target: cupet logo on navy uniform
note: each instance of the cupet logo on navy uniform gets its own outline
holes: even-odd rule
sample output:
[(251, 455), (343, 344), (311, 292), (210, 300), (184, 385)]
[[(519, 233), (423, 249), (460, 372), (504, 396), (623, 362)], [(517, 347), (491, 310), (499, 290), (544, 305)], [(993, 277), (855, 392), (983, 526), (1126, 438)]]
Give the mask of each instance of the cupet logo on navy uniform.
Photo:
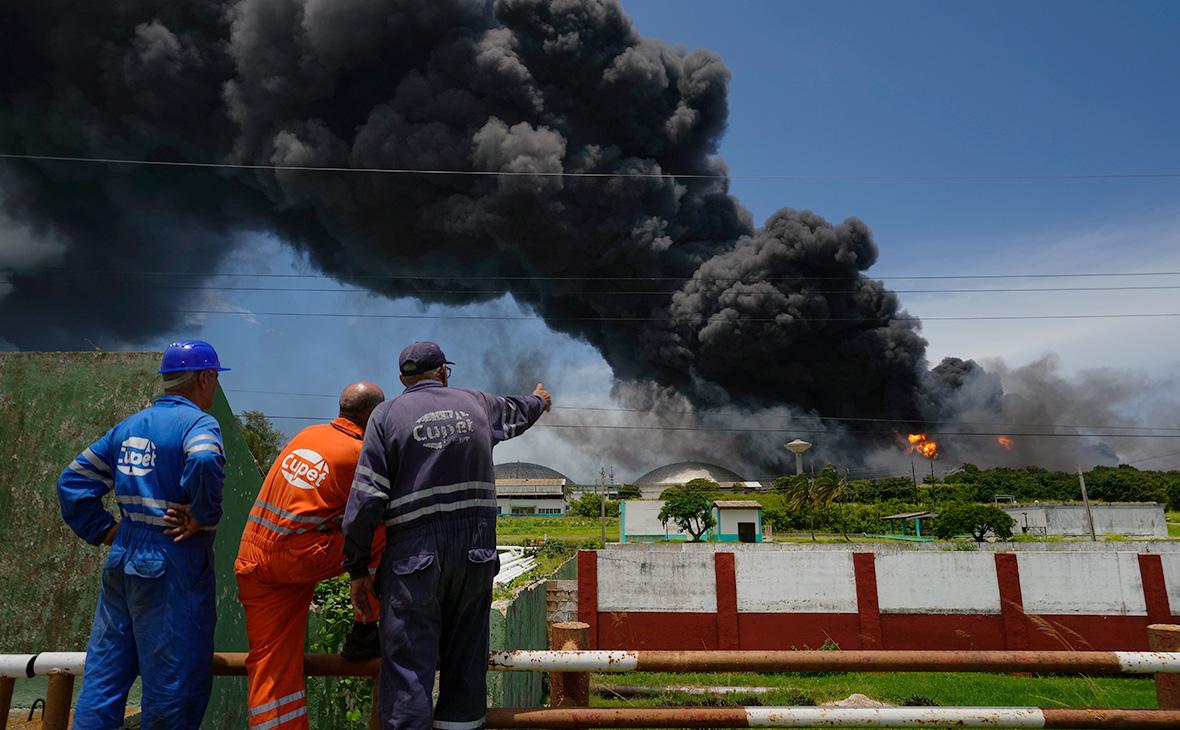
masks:
[(418, 418), (413, 428), (413, 438), (426, 448), (439, 449), (452, 443), (461, 443), (469, 440), (475, 429), (469, 414), (465, 410), (447, 410), (432, 411)]
[(144, 476), (152, 472), (156, 464), (156, 445), (147, 438), (139, 437), (130, 437), (122, 442), (117, 463), (118, 470), (125, 475), (134, 476)]

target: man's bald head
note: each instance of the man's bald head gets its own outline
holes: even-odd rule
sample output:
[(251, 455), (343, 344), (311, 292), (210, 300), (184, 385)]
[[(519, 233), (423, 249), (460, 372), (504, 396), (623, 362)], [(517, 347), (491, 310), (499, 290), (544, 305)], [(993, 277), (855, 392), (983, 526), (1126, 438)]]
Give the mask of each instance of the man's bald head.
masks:
[(357, 382), (346, 387), (341, 394), (339, 402), (339, 416), (351, 421), (364, 429), (375, 407), (385, 400), (385, 394), (379, 386), (366, 382)]

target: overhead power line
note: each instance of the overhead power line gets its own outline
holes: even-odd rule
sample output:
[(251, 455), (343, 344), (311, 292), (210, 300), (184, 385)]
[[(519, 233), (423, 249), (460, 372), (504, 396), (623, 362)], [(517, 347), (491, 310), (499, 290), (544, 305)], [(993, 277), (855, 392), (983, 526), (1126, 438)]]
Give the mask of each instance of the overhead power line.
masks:
[[(896, 419), (861, 417), (841, 417), (804, 414), (780, 419), (788, 421), (800, 420), (863, 423), (896, 423), (963, 426), (1016, 429), (1041, 428), (1095, 430), (1111, 429), (1116, 430), (1164, 431), (1180, 432), (1180, 427), (1152, 426), (1085, 425), (1069, 424), (1019, 423), (1007, 423), (949, 420)], [(656, 413), (651, 409), (625, 408), (597, 406), (555, 405), (552, 410), (569, 411), (636, 413), (652, 414)], [(230, 388), (222, 388), (227, 392), (253, 394), (325, 398), (337, 399), (338, 395), (317, 393)], [(658, 415), (689, 416), (699, 415), (694, 411), (665, 411), (658, 411)]]
[[(427, 289), (381, 290), (353, 287), (272, 287), (150, 284), (138, 283), (136, 288), (166, 290), (230, 292), (234, 291), (249, 292), (402, 294), (409, 296), (421, 294), (436, 295), (497, 295), (536, 294), (535, 290), (519, 289)], [(893, 294), (954, 294), (1082, 292), (1180, 290), (1180, 285), (1129, 285), (1131, 286), (1083, 287), (990, 288), (906, 289), (888, 289)], [(585, 296), (609, 295), (620, 296), (670, 295), (676, 293), (678, 289), (658, 290), (597, 290), (570, 292)], [(806, 289), (809, 294), (830, 296), (835, 295), (857, 296), (863, 292), (858, 289), (823, 290)], [(744, 283), (755, 284), (761, 281), (750, 281)]]
[(662, 172), (602, 172), (479, 170), (287, 165), (269, 165), (245, 163), (168, 160), (12, 153), (0, 153), (0, 159), (15, 159), (32, 161), (160, 167), (296, 172), (338, 173), (422, 176), (521, 177), (612, 179), (622, 178), (651, 179), (673, 178), (678, 179), (769, 181), (902, 182), (1044, 182), (1067, 181), (1180, 179), (1180, 172), (1115, 172), (1060, 174), (1018, 174), (983, 175), (975, 174), (924, 175), (868, 175), (862, 174), (840, 175), (774, 174), (753, 175)]
[[(533, 428), (561, 429), (632, 430), (672, 432), (745, 433), (808, 434), (825, 434), (821, 430), (793, 428), (742, 428), (699, 426), (658, 426), (599, 424), (536, 423)], [(1051, 432), (945, 432), (932, 431), (925, 434), (930, 437), (994, 437), (1005, 436), (1015, 438), (1023, 437), (1054, 438), (1134, 438), (1180, 439), (1180, 433), (1151, 434), (1099, 433), (1085, 433), (1071, 434)], [(331, 421), (330, 417), (263, 414), (270, 419), (321, 421)], [(858, 431), (856, 435), (876, 435), (889, 436), (898, 435), (893, 429), (872, 431)]]
[[(206, 275), (212, 277), (302, 279), (330, 279), (408, 281), (434, 282), (439, 281), (507, 281), (660, 282), (682, 282), (691, 280), (717, 282), (844, 281), (857, 281), (863, 278), (886, 280), (986, 280), (1021, 279), (1153, 277), (1180, 276), (1180, 271), (1136, 271), (1130, 272), (1022, 273), (1006, 274), (947, 274), (943, 275), (863, 274), (848, 276), (818, 276), (806, 275), (771, 277), (658, 276), (560, 275), (464, 275), (451, 273), (402, 275), (394, 274), (342, 274), (338, 277), (322, 273), (219, 272)], [(192, 278), (193, 271), (103, 269), (59, 267), (37, 267), (36, 272), (79, 273), (90, 275), (139, 277), (154, 276)], [(9, 266), (0, 268), (1, 273), (20, 274), (24, 270)]]
[[(688, 318), (624, 316), (614, 317), (593, 316), (581, 317), (544, 317), (532, 315), (389, 314), (367, 313), (213, 310), (195, 309), (177, 309), (172, 311), (183, 314), (251, 316), (277, 316), (412, 320), (483, 321), (600, 322), (658, 322), (691, 324), (696, 321), (706, 322), (710, 317)], [(1012, 315), (923, 316), (865, 317), (829, 317), (811, 318), (790, 316), (791, 321), (804, 322), (899, 322), (1044, 320), (1155, 318), (1167, 318), (1180, 317), (1180, 312), (1159, 313), (1111, 313), (1077, 314)], [(779, 322), (779, 317), (740, 317), (729, 321), (740, 323), (762, 323)]]

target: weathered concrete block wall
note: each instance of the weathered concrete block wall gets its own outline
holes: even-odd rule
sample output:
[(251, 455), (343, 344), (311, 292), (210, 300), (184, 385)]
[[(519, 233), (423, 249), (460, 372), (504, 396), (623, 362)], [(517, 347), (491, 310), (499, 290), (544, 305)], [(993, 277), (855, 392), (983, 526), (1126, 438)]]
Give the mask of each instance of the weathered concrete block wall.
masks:
[(597, 648), (650, 649), (779, 649), (821, 646), (828, 639), (847, 649), (1146, 649), (1146, 625), (1177, 620), (1174, 609), (1180, 609), (1180, 552), (1157, 554), (1090, 550), (1001, 552), (913, 551), (856, 552), (847, 550), (804, 551), (733, 549), (677, 549), (614, 549), (579, 553), (578, 617), (591, 625), (591, 637)]
[[(522, 590), (510, 601), (497, 601), (492, 605), (490, 627), (490, 651), (506, 651), (522, 649), (543, 649), (548, 647), (548, 587), (551, 580), (540, 580)], [(544, 675), (536, 672), (488, 672), (488, 706), (532, 707), (541, 705), (544, 693)], [(576, 559), (569, 559), (553, 573), (552, 578), (559, 580), (568, 580), (576, 577), (578, 568)]]
[(577, 580), (558, 580), (547, 581), (547, 620), (548, 624), (577, 621)]
[[(1113, 534), (1140, 537), (1166, 538), (1168, 534), (1164, 506), (1153, 503), (1130, 503), (1126, 504), (1091, 504), (1095, 532), (1099, 534)], [(1080, 536), (1089, 535), (1089, 526), (1084, 505), (1076, 504), (1039, 504), (1035, 505), (1011, 505), (1001, 507), (1016, 520), (1016, 531), (1038, 532), (1049, 535)]]

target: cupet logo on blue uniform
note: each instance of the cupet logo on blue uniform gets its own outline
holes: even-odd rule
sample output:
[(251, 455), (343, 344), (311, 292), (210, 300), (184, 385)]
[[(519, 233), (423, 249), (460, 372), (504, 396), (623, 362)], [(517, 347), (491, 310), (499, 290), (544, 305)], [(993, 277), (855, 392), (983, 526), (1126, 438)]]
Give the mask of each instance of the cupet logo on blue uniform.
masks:
[(130, 437), (122, 442), (116, 468), (122, 473), (131, 476), (144, 476), (148, 474), (154, 469), (156, 462), (156, 445), (147, 438), (139, 437)]

